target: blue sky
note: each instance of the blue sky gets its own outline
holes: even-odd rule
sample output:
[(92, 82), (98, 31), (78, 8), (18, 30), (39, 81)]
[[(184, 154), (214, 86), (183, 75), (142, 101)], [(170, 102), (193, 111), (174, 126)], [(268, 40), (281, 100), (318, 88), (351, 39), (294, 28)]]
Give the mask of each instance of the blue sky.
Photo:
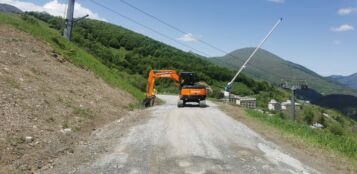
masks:
[[(279, 18), (283, 17), (284, 21), (268, 41), (262, 47), (288, 60), (305, 66), (322, 75), (340, 74), (347, 75), (357, 72), (357, 0), (223, 0), (149, 0), (126, 0), (126, 1), (179, 28), (190, 34), (180, 40), (177, 38), (182, 38), (182, 34), (146, 16), (124, 4), (119, 0), (95, 0), (109, 7), (165, 34), (179, 41), (205, 53), (210, 56), (221, 56), (224, 54), (194, 40), (198, 38), (204, 40), (228, 52), (245, 47), (255, 47)], [(112, 23), (117, 24), (179, 48), (188, 51), (185, 47), (154, 33), (115, 14), (93, 3), (89, 0), (76, 0), (82, 8), (90, 10), (96, 18), (104, 19)], [(53, 0), (21, 0), (42, 6)], [(59, 0), (55, 3), (66, 3), (67, 0)], [(20, 0), (0, 0), (1, 1), (22, 1)]]

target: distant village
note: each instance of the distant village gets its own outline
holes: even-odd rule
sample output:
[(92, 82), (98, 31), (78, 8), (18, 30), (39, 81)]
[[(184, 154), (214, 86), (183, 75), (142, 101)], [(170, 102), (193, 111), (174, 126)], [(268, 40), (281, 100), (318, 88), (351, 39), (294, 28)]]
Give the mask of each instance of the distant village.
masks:
[[(256, 98), (252, 97), (242, 97), (237, 95), (231, 94), (230, 99), (229, 98), (230, 102), (231, 103), (244, 107), (252, 109), (256, 109)], [(273, 111), (280, 111), (287, 110), (289, 109), (291, 104), (291, 100), (287, 100), (283, 102), (278, 102), (274, 99), (271, 99), (269, 103), (267, 103), (267, 106), (268, 110)], [(301, 104), (310, 104), (310, 102), (308, 101), (303, 101), (299, 100), (299, 102), (295, 102), (295, 104), (296, 108), (300, 108)]]
[[(232, 94), (230, 94), (229, 102), (235, 105), (251, 109), (254, 109), (260, 112), (264, 113), (264, 111), (260, 109), (257, 109), (256, 98), (252, 97), (244, 96), (244, 97)], [(279, 102), (274, 99), (272, 99), (267, 103), (267, 107), (269, 111), (282, 112), (286, 110), (290, 110), (291, 108), (291, 104), (292, 104), (291, 100), (287, 100), (283, 102)], [(298, 100), (298, 102), (295, 102), (295, 107), (298, 111), (300, 109), (302, 105), (306, 104), (310, 104), (310, 101), (304, 100)], [(315, 123), (310, 126), (312, 128), (323, 128), (323, 125), (319, 123)], [(268, 115), (273, 115), (269, 113), (268, 111)]]

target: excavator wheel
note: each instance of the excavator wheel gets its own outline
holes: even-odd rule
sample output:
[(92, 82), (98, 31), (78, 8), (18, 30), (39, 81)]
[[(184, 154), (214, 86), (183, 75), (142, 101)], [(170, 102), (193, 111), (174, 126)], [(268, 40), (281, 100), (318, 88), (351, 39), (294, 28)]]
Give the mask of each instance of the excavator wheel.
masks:
[(150, 101), (150, 106), (154, 106), (155, 100), (155, 98), (152, 98)]
[(146, 98), (143, 100), (143, 106), (145, 107), (149, 107), (149, 104), (150, 100)]
[(179, 100), (177, 104), (177, 107), (183, 107), (184, 105), (184, 101), (183, 100)]
[(143, 105), (146, 107), (150, 107), (154, 105), (155, 101), (155, 97), (150, 97), (152, 98), (145, 98), (143, 102)]
[(199, 106), (202, 107), (206, 107), (207, 105), (206, 106), (206, 101), (205, 100), (201, 100), (200, 102), (199, 100)]

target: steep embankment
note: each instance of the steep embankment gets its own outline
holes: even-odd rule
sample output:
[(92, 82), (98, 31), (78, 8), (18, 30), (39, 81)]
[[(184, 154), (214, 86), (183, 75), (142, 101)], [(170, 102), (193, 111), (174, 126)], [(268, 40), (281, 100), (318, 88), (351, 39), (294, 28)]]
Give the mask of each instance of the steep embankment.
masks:
[[(46, 43), (29, 35), (4, 24), (2, 19), (0, 26), (0, 128), (0, 173), (26, 172), (44, 167), (55, 158), (63, 154), (72, 153), (75, 145), (84, 140), (90, 131), (107, 122), (120, 118), (128, 112), (128, 105), (136, 101), (134, 97), (126, 92), (110, 86), (92, 72), (84, 69), (91, 69), (82, 64), (82, 69), (67, 61)], [(93, 63), (85, 57), (81, 57), (85, 61)], [(46, 30), (42, 33), (46, 36)], [(19, 22), (18, 28), (22, 26)]]

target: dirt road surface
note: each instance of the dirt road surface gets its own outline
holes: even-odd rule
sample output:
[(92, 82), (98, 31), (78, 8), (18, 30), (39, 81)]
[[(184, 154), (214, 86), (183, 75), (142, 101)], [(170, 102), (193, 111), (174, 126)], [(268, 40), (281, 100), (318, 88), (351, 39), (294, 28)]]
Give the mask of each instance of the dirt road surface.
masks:
[[(285, 153), (281, 151), (279, 146), (266, 140), (243, 124), (233, 119), (218, 109), (214, 103), (208, 102), (209, 107), (204, 108), (194, 107), (177, 108), (176, 104), (177, 100), (177, 96), (160, 95), (159, 97), (167, 103), (144, 110), (148, 115), (147, 119), (128, 129), (127, 134), (119, 138), (110, 138), (111, 148), (94, 159), (68, 170), (74, 173), (129, 173), (133, 174), (150, 173), (196, 174), (213, 173), (292, 173), (320, 173)], [(113, 126), (100, 131), (96, 136), (108, 136), (106, 132), (114, 133), (120, 129), (120, 126)], [(59, 173), (66, 171), (60, 165), (49, 171)]]

